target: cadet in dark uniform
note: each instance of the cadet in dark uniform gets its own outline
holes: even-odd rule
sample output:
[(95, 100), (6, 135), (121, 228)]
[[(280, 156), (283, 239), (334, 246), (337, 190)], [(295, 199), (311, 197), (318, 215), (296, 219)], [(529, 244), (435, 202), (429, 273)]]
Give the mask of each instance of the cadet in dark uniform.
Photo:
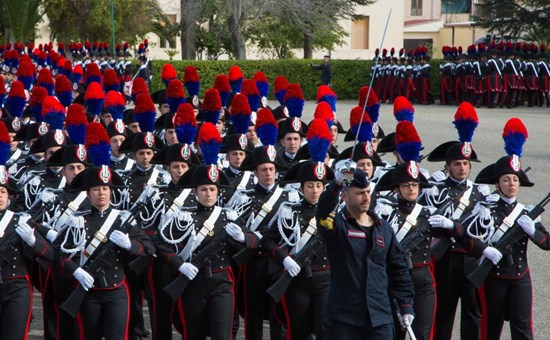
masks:
[[(331, 182), (318, 201), (323, 208), (316, 211), (317, 229), (327, 244), (331, 273), (331, 279), (327, 302), (325, 306), (326, 328), (326, 339), (393, 339), (392, 297), (396, 299), (401, 310), (404, 325), (410, 326), (414, 318), (413, 303), (414, 294), (412, 281), (406, 265), (405, 256), (390, 226), (369, 209), (370, 201), (369, 180), (362, 170), (355, 170), (351, 160), (343, 160), (336, 164), (335, 181)], [(340, 212), (334, 213), (337, 209), (340, 193), (342, 189), (345, 206)], [(345, 180), (348, 184), (345, 188), (342, 185)]]
[(315, 70), (320, 70), (322, 71), (321, 76), (321, 83), (324, 85), (331, 86), (332, 74), (331, 66), (330, 61), (330, 56), (326, 54), (323, 58), (323, 64), (321, 65), (314, 65), (310, 62), (310, 67)]
[[(56, 262), (60, 269), (60, 273), (68, 278), (72, 277), (88, 292), (77, 316), (80, 336), (86, 339), (120, 339), (128, 337), (129, 310), (129, 293), (126, 277), (128, 263), (136, 257), (153, 255), (155, 249), (149, 238), (136, 226), (121, 230), (130, 216), (125, 212), (111, 208), (110, 202), (112, 187), (124, 184), (119, 176), (107, 166), (90, 168), (78, 175), (73, 182), (73, 188), (81, 190), (86, 190), (92, 206), (90, 210), (80, 215), (73, 215), (66, 227), (59, 235), (54, 243), (56, 251)], [(93, 276), (84, 269), (88, 261), (94, 261), (94, 257), (100, 255), (103, 247), (111, 246), (110, 241), (116, 246), (116, 255), (113, 263), (105, 268), (102, 275)]]
[(119, 149), (121, 145), (127, 137), (127, 132), (124, 122), (121, 120), (115, 120), (107, 125), (107, 132), (110, 138), (111, 152), (110, 156), (111, 162), (110, 166), (112, 170), (117, 171), (119, 175), (124, 173), (127, 174), (134, 168), (135, 161), (126, 155), (119, 153)]
[(254, 150), (254, 147), (244, 134), (230, 134), (225, 137), (221, 151), (226, 153), (229, 166), (223, 171), (230, 181), (230, 185), (238, 190), (250, 190), (254, 185), (254, 174), (250, 171), (241, 171), (240, 168), (242, 163), (247, 155)]
[(527, 258), (527, 246), (529, 239), (540, 248), (544, 250), (550, 250), (550, 235), (542, 224), (528, 216), (530, 209), (518, 202), (517, 197), (521, 187), (530, 187), (535, 184), (530, 182), (523, 169), (519, 157), (522, 153), (522, 147), (528, 132), (521, 121), (517, 118), (513, 118), (506, 123), (503, 134), (507, 156), (501, 158), (481, 171), (476, 179), (477, 183), (495, 184), (499, 197), (484, 208), (488, 213), (475, 216), (487, 232), (483, 235), (476, 233), (468, 233), (478, 242), (484, 242), (490, 245), (497, 244), (501, 237), (511, 231), (512, 223), (514, 228), (521, 228), (525, 234), (519, 241), (495, 256), (484, 256), (496, 264), (485, 281), (480, 292), (482, 303), (482, 319), (481, 323), (482, 339), (500, 339), (504, 321), (509, 320), (512, 339), (533, 339), (532, 318), (532, 301), (533, 297), (531, 280)]
[[(258, 246), (259, 240), (256, 235), (232, 222), (238, 217), (229, 211), (215, 205), (217, 201), (218, 189), (221, 185), (229, 185), (228, 181), (215, 165), (195, 167), (180, 178), (180, 183), (193, 188), (198, 203), (194, 210), (179, 211), (173, 222), (161, 229), (155, 237), (158, 254), (169, 266), (171, 272), (186, 276), (191, 282), (176, 303), (183, 327), (182, 334), (185, 339), (203, 339), (207, 334), (213, 339), (231, 339), (235, 298), (234, 297), (234, 276), (231, 269), (230, 256), (241, 246), (253, 248)], [(219, 233), (227, 233), (227, 237), (222, 242), (222, 249), (214, 256), (208, 268), (199, 268), (192, 263), (193, 256), (198, 254), (211, 242), (218, 242)], [(211, 276), (206, 274), (211, 271)]]
[(291, 167), (295, 161), (295, 157), (301, 145), (307, 131), (307, 125), (298, 118), (296, 117), (290, 117), (279, 123), (279, 141), (281, 146), (277, 152), (286, 163), (287, 167)]
[(330, 270), (325, 246), (319, 252), (311, 254), (312, 262), (307, 264), (308, 268), (302, 268), (293, 258), (317, 235), (317, 227), (314, 215), (320, 195), (323, 191), (325, 182), (333, 179), (333, 172), (322, 162), (306, 161), (293, 166), (285, 176), (284, 183), (300, 182), (300, 191), (303, 196), (300, 203), (282, 203), (272, 224), (262, 239), (264, 249), (271, 252), (273, 260), (280, 268), (284, 268), (293, 278), (281, 302), (286, 328), (286, 339), (308, 339), (313, 333), (318, 340), (323, 338), (323, 318), (322, 311), (327, 299), (330, 279)]
[(45, 170), (44, 152), (33, 149), (34, 153), (30, 151), (31, 147), (35, 143), (37, 139), (46, 134), (49, 130), (48, 126), (44, 123), (32, 123), (22, 127), (16, 134), (13, 141), (25, 142), (23, 148), (29, 150), (27, 156), (18, 160), (10, 169), (10, 176), (19, 184), (20, 179), (27, 174), (36, 174), (43, 173)]
[(31, 227), (28, 214), (14, 212), (8, 208), (10, 196), (21, 193), (14, 181), (9, 176), (5, 164), (9, 154), (9, 136), (4, 124), (0, 122), (0, 142), (2, 150), (0, 154), (0, 240), (1, 246), (10, 245), (4, 250), (1, 266), (0, 301), (0, 338), (5, 339), (26, 339), (30, 326), (33, 288), (29, 278), (31, 261), (37, 258), (47, 261), (53, 260), (53, 249), (49, 246), (48, 242), (41, 237), (38, 232)]

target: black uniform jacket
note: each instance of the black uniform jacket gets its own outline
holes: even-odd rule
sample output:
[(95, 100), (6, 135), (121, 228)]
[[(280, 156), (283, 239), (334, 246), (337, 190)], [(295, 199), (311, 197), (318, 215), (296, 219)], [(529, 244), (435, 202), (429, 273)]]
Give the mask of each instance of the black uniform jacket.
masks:
[(332, 181), (320, 198), (316, 215), (318, 230), (327, 243), (328, 254), (331, 267), (331, 284), (326, 309), (327, 317), (336, 321), (357, 326), (364, 326), (369, 319), (372, 327), (393, 323), (391, 307), (395, 298), (401, 309), (402, 314), (414, 314), (412, 305), (414, 297), (413, 285), (405, 259), (405, 255), (396, 239), (393, 231), (387, 222), (383, 221), (372, 211), (367, 212), (374, 222), (373, 226), (368, 228), (357, 224), (356, 220), (351, 217), (344, 208), (337, 213), (332, 223), (327, 223), (327, 217), (337, 207), (340, 187)]

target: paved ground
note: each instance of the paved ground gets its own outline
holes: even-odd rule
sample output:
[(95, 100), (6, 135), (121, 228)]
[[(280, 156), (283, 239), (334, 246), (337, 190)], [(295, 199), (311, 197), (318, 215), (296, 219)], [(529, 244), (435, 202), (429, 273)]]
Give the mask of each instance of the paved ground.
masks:
[[(512, 117), (518, 117), (523, 120), (529, 132), (529, 138), (524, 148), (523, 165), (533, 167), (529, 174), (530, 179), (537, 184), (532, 188), (522, 188), (520, 195), (520, 202), (528, 204), (535, 204), (550, 191), (550, 108), (530, 108), (522, 107), (514, 109), (488, 109), (482, 108), (477, 110), (480, 122), (473, 139), (473, 146), (482, 162), (474, 165), (472, 179), (486, 165), (505, 155), (501, 135), (505, 122)], [(549, 258), (550, 254), (539, 249), (531, 243), (529, 249), (529, 260), (533, 284), (533, 323), (536, 339), (550, 340), (550, 273)], [(457, 107), (431, 105), (429, 106), (416, 106), (415, 123), (427, 152), (443, 142), (457, 139), (457, 134), (451, 122)], [(393, 116), (392, 105), (382, 105), (380, 115), (380, 124), (387, 133), (394, 130), (396, 122)], [(356, 102), (337, 102), (338, 116), (346, 128), (349, 124), (348, 119), (350, 110)], [(36, 320), (33, 325), (30, 339), (41, 339), (40, 335), (41, 317), (39, 308), (35, 308)], [(313, 115), (315, 103), (307, 102), (304, 112), (304, 121), (308, 122)], [(431, 171), (439, 170), (442, 164), (428, 162), (421, 164)], [(543, 223), (550, 228), (550, 212), (543, 216)], [(502, 339), (510, 339), (510, 334), (506, 324)], [(455, 334), (459, 334), (459, 324), (455, 322)], [(341, 149), (351, 144), (342, 142)], [(34, 306), (39, 306), (37, 299)]]

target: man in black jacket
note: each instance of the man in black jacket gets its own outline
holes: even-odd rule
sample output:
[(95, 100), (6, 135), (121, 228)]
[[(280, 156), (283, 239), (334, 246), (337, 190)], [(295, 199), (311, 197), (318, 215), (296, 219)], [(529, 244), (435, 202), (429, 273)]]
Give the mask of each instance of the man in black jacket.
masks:
[[(410, 326), (414, 318), (413, 303), (414, 294), (413, 285), (405, 260), (405, 254), (398, 243), (390, 226), (369, 209), (370, 201), (369, 181), (366, 173), (359, 169), (354, 171), (353, 161), (347, 159), (336, 163), (335, 181), (331, 182), (320, 198), (318, 206), (324, 209), (317, 209), (316, 216), (319, 233), (326, 242), (332, 274), (328, 300), (325, 308), (327, 339), (393, 339), (393, 321), (391, 309), (392, 300), (396, 301), (402, 316), (400, 321), (403, 326)], [(337, 211), (340, 191), (345, 205), (342, 209), (331, 216), (332, 211)], [(343, 186), (344, 181), (349, 185)]]
[(330, 61), (330, 57), (329, 55), (325, 55), (324, 57), (324, 61), (322, 65), (314, 65), (310, 62), (310, 67), (315, 70), (322, 70), (321, 79), (321, 83), (330, 87), (331, 86), (332, 74)]

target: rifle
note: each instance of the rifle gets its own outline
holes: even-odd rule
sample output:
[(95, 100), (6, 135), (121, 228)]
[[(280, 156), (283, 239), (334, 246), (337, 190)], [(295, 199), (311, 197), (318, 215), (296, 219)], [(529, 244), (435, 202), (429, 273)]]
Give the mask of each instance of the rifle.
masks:
[[(412, 229), (403, 239), (400, 243), (403, 249), (406, 253), (411, 254), (418, 250), (420, 246), (426, 239), (426, 237), (432, 227), (428, 219), (426, 219), (417, 227)], [(441, 215), (453, 204), (455, 199), (449, 200), (434, 212), (432, 215)], [(457, 197), (460, 198), (467, 189), (463, 189)]]
[[(220, 231), (213, 239), (209, 241), (207, 245), (195, 256), (194, 256), (190, 262), (199, 269), (204, 269), (206, 278), (212, 277), (211, 263), (213, 258), (217, 257), (221, 251), (225, 248), (225, 244), (229, 239), (229, 235), (224, 231)], [(164, 291), (175, 301), (184, 291), (187, 287), (190, 281), (185, 275), (178, 273), (178, 275), (171, 283), (164, 287)]]
[[(515, 227), (511, 226), (502, 236), (494, 246), (496, 248), (503, 254), (510, 249), (522, 239), (526, 235), (521, 227)], [(491, 261), (482, 258), (480, 265), (470, 272), (467, 277), (475, 287), (479, 288), (493, 269), (494, 265)], [(533, 208), (527, 215), (534, 220), (540, 216), (545, 211), (544, 207), (550, 202), (550, 192), (546, 197)]]
[[(20, 239), (19, 235), (15, 231), (8, 236), (0, 238), (0, 272), (6, 263), (7, 263), (13, 258), (13, 254)], [(56, 200), (45, 202), (39, 210), (34, 213), (28, 220), (33, 221), (39, 217), (40, 217), (44, 210), (49, 209), (53, 206)], [(47, 272), (49, 265), (48, 261), (36, 257), (35, 261)], [(0, 283), (2, 283), (2, 279), (0, 274)]]
[[(324, 248), (325, 244), (317, 232), (293, 258), (300, 266), (300, 267), (304, 269), (306, 277), (309, 278), (312, 276), (311, 267), (311, 263), (318, 252)], [(288, 288), (293, 278), (288, 272), (284, 271), (271, 287), (266, 290), (266, 293), (271, 296), (276, 303), (278, 303)]]
[[(438, 242), (432, 245), (431, 250), (432, 255), (435, 259), (437, 261), (441, 259), (447, 251), (455, 242), (455, 240), (451, 238), (441, 238)], [(527, 172), (532, 169), (530, 168), (532, 167), (527, 167), (523, 172)]]
[[(114, 243), (104, 239), (104, 244), (94, 252), (93, 257), (88, 260), (82, 268), (93, 277), (95, 277), (99, 274), (105, 274), (106, 269), (110, 268), (115, 264), (117, 255), (118, 254), (117, 247)], [(79, 283), (70, 296), (62, 303), (61, 308), (74, 318), (76, 315), (86, 295), (87, 291)], [(132, 227), (136, 216), (136, 212), (131, 211), (118, 230), (126, 234)], [(135, 259), (128, 264), (131, 270), (136, 271), (134, 267)], [(139, 208), (145, 203), (141, 202), (139, 205), (134, 205), (134, 207)]]

